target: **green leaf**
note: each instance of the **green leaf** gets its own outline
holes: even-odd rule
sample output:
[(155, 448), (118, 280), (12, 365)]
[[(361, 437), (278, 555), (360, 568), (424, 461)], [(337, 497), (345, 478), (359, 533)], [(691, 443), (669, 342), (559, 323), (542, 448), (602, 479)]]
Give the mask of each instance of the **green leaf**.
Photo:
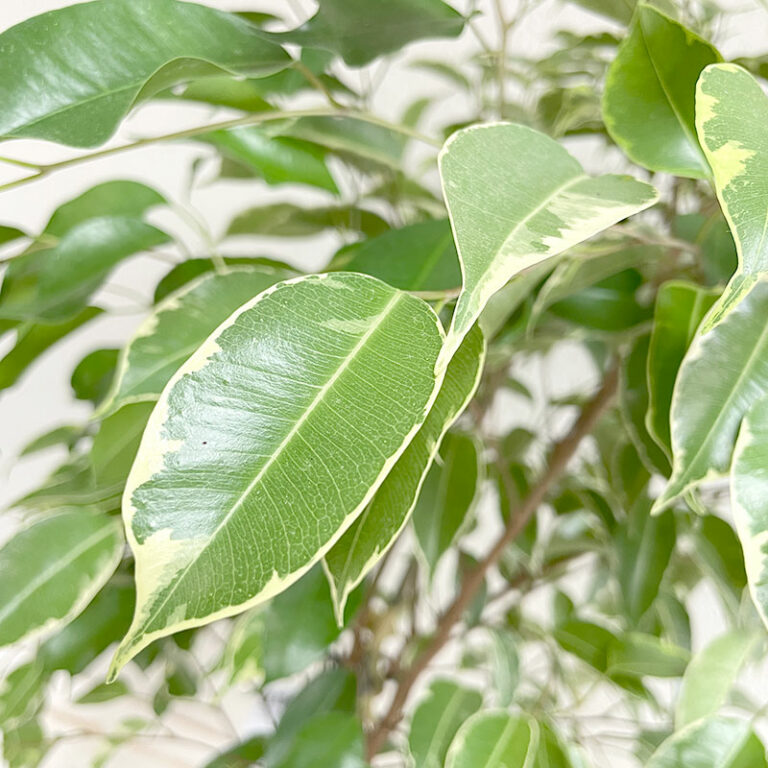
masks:
[(267, 131), (257, 126), (246, 126), (224, 131), (217, 131), (202, 135), (200, 139), (215, 146), (221, 154), (243, 165), (270, 184), (293, 183), (301, 183), (317, 187), (338, 194), (338, 188), (325, 163), (325, 150), (311, 143), (288, 137), (273, 136)]
[(98, 433), (94, 437), (91, 454), (94, 476), (97, 484), (104, 486), (119, 485), (125, 482), (136, 455), (141, 437), (154, 404), (141, 402), (126, 405), (101, 422)]
[(738, 768), (766, 768), (765, 748), (753, 731), (749, 721), (726, 717), (712, 717), (707, 719), (697, 721), (677, 732), (663, 742), (647, 763), (645, 768)]
[(160, 230), (138, 219), (120, 216), (106, 216), (86, 220), (66, 232), (54, 247), (41, 251), (28, 252), (14, 259), (6, 272), (0, 293), (0, 317), (14, 319), (36, 319), (48, 322), (59, 322), (70, 318), (85, 308), (89, 298), (100, 286), (115, 266), (125, 258), (168, 241), (168, 236)]
[(261, 736), (254, 736), (234, 746), (222, 753), (206, 764), (205, 768), (250, 768), (255, 762), (264, 757), (266, 745), (265, 744), (265, 738)]
[(726, 701), (737, 676), (755, 643), (756, 636), (743, 630), (733, 630), (718, 637), (693, 657), (684, 675), (675, 710), (675, 725), (679, 729), (697, 720), (715, 714)]
[(632, 18), (633, 10), (636, 4), (636, 0), (571, 0), (572, 2), (589, 10), (614, 20), (623, 24), (629, 24)]
[(411, 42), (424, 38), (457, 37), (463, 29), (465, 18), (441, 0), (389, 0), (385, 4), (374, 0), (324, 0), (316, 14), (298, 29), (274, 37), (304, 46), (321, 48), (340, 55), (349, 66), (358, 67), (365, 65), (382, 55), (398, 51)]
[(706, 66), (722, 60), (716, 49), (680, 24), (648, 5), (638, 4), (627, 38), (622, 44), (607, 74), (603, 102), (603, 119), (611, 137), (633, 161), (649, 169), (694, 178), (708, 177), (710, 170), (697, 138), (694, 120), (696, 83), (700, 73)]
[[(246, 75), (268, 74), (289, 65), (289, 56), (255, 27), (240, 18), (199, 5), (171, 0), (111, 0), (78, 4), (36, 16), (9, 29), (0, 36), (0, 99), (5, 106), (0, 121), (0, 136), (46, 139), (80, 147), (94, 146), (107, 140), (130, 109), (139, 101), (175, 83), (225, 71)], [(126, 46), (127, 36), (134, 42)]]
[(461, 285), (461, 276), (458, 259), (448, 220), (429, 220), (387, 231), (383, 234), (342, 249), (332, 263), (330, 267), (372, 275), (397, 288), (415, 291), (436, 291), (453, 289)]
[(18, 228), (6, 225), (0, 225), (0, 247), (22, 238), (27, 237), (26, 233), (19, 229)]
[(477, 494), (481, 470), (478, 445), (474, 438), (467, 435), (449, 432), (443, 439), (438, 454), (423, 483), (413, 513), (414, 531), (432, 574), (442, 554), (449, 548), (463, 526)]
[(738, 612), (744, 589), (747, 585), (747, 576), (745, 571), (744, 554), (738, 537), (730, 523), (712, 514), (701, 515), (699, 526), (693, 531), (694, 553), (704, 572), (711, 578), (718, 589), (727, 607), (734, 615)]
[(616, 543), (616, 551), (618, 566), (618, 580), (626, 612), (632, 624), (636, 625), (655, 600), (664, 574), (675, 546), (675, 522), (673, 514), (669, 511), (653, 518), (650, 514), (650, 501), (642, 495), (630, 511)]
[(3, 755), (9, 768), (36, 768), (43, 760), (48, 749), (49, 745), (39, 724), (36, 719), (31, 719), (14, 728), (3, 732)]
[(117, 680), (110, 684), (104, 683), (99, 683), (75, 700), (75, 704), (99, 704), (124, 696), (130, 695), (130, 690), (124, 682)]
[(70, 382), (75, 398), (92, 402), (95, 405), (105, 397), (111, 386), (118, 360), (120, 350), (113, 348), (104, 348), (94, 350), (83, 357), (72, 372)]
[(445, 768), (526, 768), (534, 757), (538, 747), (538, 725), (532, 720), (503, 711), (490, 710), (477, 713), (468, 719), (460, 729), (450, 747), (445, 764)]
[(78, 196), (58, 207), (45, 226), (43, 234), (58, 238), (62, 237), (72, 229), (90, 219), (108, 216), (118, 216), (134, 218), (141, 218), (148, 210), (166, 203), (165, 198), (152, 188), (138, 182), (126, 180), (112, 180), (94, 186)]
[(325, 556), (324, 565), (329, 581), (339, 624), (343, 623), (344, 606), (351, 591), (369, 572), (395, 541), (407, 522), (414, 507), (419, 491), (444, 434), (464, 409), (473, 395), (480, 379), (485, 355), (484, 339), (477, 328), (469, 334), (449, 364), (438, 395), (423, 425), (382, 484), (367, 507)]
[(670, 427), (670, 412), (675, 381), (682, 361), (700, 323), (716, 299), (719, 292), (702, 288), (692, 283), (671, 281), (662, 285), (657, 294), (648, 358), (648, 409), (646, 419), (647, 430), (671, 459), (672, 455)]
[(65, 511), (44, 519), (18, 532), (0, 551), (0, 647), (67, 624), (80, 613), (112, 574), (122, 555), (123, 543), (118, 521), (114, 518), (93, 514), (87, 509)]
[(102, 414), (111, 413), (127, 403), (157, 399), (170, 378), (211, 333), (238, 308), (277, 282), (291, 276), (291, 272), (265, 267), (256, 268), (232, 267), (225, 272), (205, 274), (164, 299), (142, 323), (121, 352), (116, 373), (110, 392), (99, 410)]
[[(768, 390), (768, 328), (764, 321), (768, 311), (768, 274), (749, 285), (745, 284), (743, 295), (735, 300), (726, 299), (715, 305), (689, 347), (677, 378), (671, 405), (671, 435), (674, 460), (672, 476), (663, 492), (655, 502), (654, 511), (660, 511), (703, 480), (727, 474), (739, 425), (750, 406)], [(720, 311), (720, 318), (712, 324), (713, 313)], [(730, 303), (730, 309), (724, 309), (724, 301)]]
[(768, 397), (764, 396), (751, 406), (747, 413), (738, 435), (731, 473), (731, 499), (735, 524), (744, 553), (744, 559), (749, 586), (753, 601), (764, 623), (768, 626), (768, 530), (768, 508), (766, 504), (768, 485), (766, 456), (768, 456)]
[[(443, 336), (436, 317), (427, 304), (367, 276), (336, 273), (281, 282), (242, 307), (214, 332), (170, 380), (153, 412), (125, 491), (124, 518), (136, 562), (137, 608), (134, 624), (115, 657), (112, 674), (153, 639), (243, 611), (284, 590), (317, 562), (360, 514), (421, 425), (436, 393), (435, 367)], [(191, 502), (198, 512), (193, 519), (186, 513)]]
[(54, 324), (25, 322), (17, 327), (14, 347), (0, 360), (0, 390), (13, 386), (36, 359), (52, 346), (72, 332), (101, 314), (102, 310), (94, 307), (87, 307), (71, 318), (63, 322)]
[(84, 426), (70, 425), (62, 425), (42, 434), (35, 438), (25, 445), (19, 456), (28, 456), (48, 449), (48, 448), (61, 446), (71, 451), (74, 446), (85, 436), (86, 430)]
[(420, 768), (443, 768), (445, 757), (452, 740), (462, 724), (482, 706), (482, 697), (479, 692), (459, 685), (451, 681), (438, 680), (431, 683), (428, 693), (418, 706), (412, 716), (409, 733), (409, 747), (412, 758)]
[(606, 673), (608, 664), (608, 656), (611, 646), (618, 642), (617, 637), (609, 630), (597, 624), (577, 619), (569, 619), (553, 629), (553, 636), (556, 641), (564, 650), (577, 656), (598, 671)]
[(493, 687), (498, 696), (499, 704), (505, 707), (512, 703), (517, 688), (521, 678), (519, 654), (515, 636), (511, 633), (502, 629), (488, 628), (491, 642), (491, 657), (493, 676)]
[(43, 668), (37, 659), (16, 668), (0, 682), (0, 724), (4, 732), (28, 720), (38, 712), (43, 703), (46, 681)]
[(370, 236), (381, 234), (389, 227), (382, 218), (373, 212), (354, 206), (336, 206), (312, 208), (304, 208), (288, 203), (276, 203), (268, 205), (251, 208), (239, 214), (230, 224), (227, 235), (255, 235), (274, 237), (303, 237), (315, 235), (327, 229), (336, 229), (352, 232), (360, 232)]
[(606, 674), (615, 680), (624, 677), (679, 677), (683, 675), (690, 659), (690, 653), (685, 649), (651, 635), (631, 631), (622, 635), (609, 646)]
[(621, 220), (653, 204), (657, 198), (653, 188), (632, 178), (612, 175), (590, 178), (572, 156), (551, 138), (525, 127), (511, 124), (493, 124), (467, 128), (453, 135), (440, 153), (440, 174), (461, 262), (464, 285), (453, 317), (446, 357), (452, 352), (480, 314), (490, 298), (518, 273), (564, 251)]
[(696, 125), (701, 143), (714, 176), (716, 192), (736, 245), (741, 273), (754, 274), (768, 271), (768, 243), (763, 235), (768, 212), (758, 200), (768, 185), (768, 139), (761, 127), (768, 118), (768, 100), (756, 80), (744, 70), (734, 64), (720, 64), (706, 68), (699, 80), (696, 93)]

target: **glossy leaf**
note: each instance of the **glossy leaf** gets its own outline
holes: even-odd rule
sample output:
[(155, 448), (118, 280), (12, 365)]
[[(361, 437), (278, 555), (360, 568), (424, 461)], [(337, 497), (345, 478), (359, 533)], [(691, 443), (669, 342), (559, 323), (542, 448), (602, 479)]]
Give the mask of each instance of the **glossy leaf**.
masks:
[(646, 764), (646, 768), (734, 768), (765, 768), (766, 764), (765, 748), (753, 731), (749, 721), (726, 717), (714, 717), (697, 721), (675, 733), (663, 743)]
[(721, 60), (716, 49), (680, 24), (652, 7), (641, 3), (637, 6), (629, 33), (622, 44), (607, 74), (603, 104), (603, 117), (608, 131), (613, 139), (634, 162), (655, 171), (663, 171), (686, 177), (700, 178), (710, 175), (709, 167), (698, 142), (694, 120), (695, 87), (700, 73), (708, 65)]
[(67, 511), (45, 518), (18, 532), (0, 551), (0, 645), (7, 645), (68, 623), (81, 612), (113, 572), (122, 555), (123, 544), (117, 519), (93, 514), (88, 509)]
[(386, 4), (373, 0), (357, 0), (351, 3), (346, 0), (325, 0), (315, 15), (301, 27), (277, 38), (304, 46), (321, 48), (340, 55), (348, 65), (358, 67), (369, 63), (379, 56), (399, 50), (410, 42), (423, 38), (457, 37), (463, 29), (464, 17), (441, 0), (389, 0)]
[(433, 572), (441, 556), (450, 546), (465, 523), (477, 493), (480, 475), (479, 447), (471, 436), (449, 432), (443, 440), (437, 458), (426, 476), (413, 511), (414, 530), (431, 572)]
[(445, 768), (527, 768), (532, 762), (538, 746), (538, 726), (534, 721), (502, 711), (491, 711), (478, 712), (463, 724), (450, 747), (445, 764)]
[(125, 482), (136, 455), (142, 435), (153, 407), (153, 403), (140, 402), (127, 404), (102, 421), (98, 431), (94, 438), (91, 454), (94, 476), (97, 483), (104, 486), (119, 485)]
[(430, 220), (391, 230), (379, 236), (342, 249), (335, 258), (332, 267), (372, 275), (397, 288), (416, 291), (437, 291), (457, 288), (462, 283), (458, 259), (449, 224), (446, 220)]
[[(136, 561), (138, 603), (134, 624), (113, 663), (113, 673), (152, 639), (245, 610), (281, 592), (319, 560), (364, 508), (423, 422), (436, 386), (434, 370), (443, 337), (435, 316), (425, 303), (366, 276), (337, 273), (296, 279), (273, 287), (242, 307), (215, 331), (170, 380), (152, 415), (125, 491), (124, 518)], [(190, 502), (200, 512), (192, 520), (186, 513)], [(355, 472), (341, 471), (354, 461)]]
[(256, 126), (246, 126), (225, 131), (218, 131), (203, 135), (200, 139), (215, 146), (222, 155), (242, 165), (270, 184), (293, 183), (305, 184), (323, 189), (333, 193), (338, 193), (338, 188), (326, 165), (324, 158), (325, 151), (316, 145), (294, 138), (274, 136)]
[(478, 329), (469, 334), (448, 366), (440, 391), (423, 425), (382, 484), (371, 502), (325, 556), (324, 566), (329, 579), (338, 621), (342, 624), (346, 600), (351, 591), (370, 571), (396, 540), (409, 518), (430, 465), (440, 445), (443, 435), (463, 410), (475, 392), (482, 370), (485, 353), (484, 341)]
[(432, 683), (426, 696), (417, 707), (411, 720), (409, 735), (409, 749), (415, 764), (423, 768), (443, 768), (448, 749), (456, 733), (465, 721), (482, 707), (482, 697), (479, 692), (462, 686), (450, 681), (437, 680)]
[(675, 381), (682, 361), (700, 323), (716, 299), (719, 291), (704, 289), (692, 283), (670, 281), (661, 286), (657, 294), (648, 358), (648, 410), (645, 422), (649, 432), (671, 459), (670, 411)]
[[(175, 83), (226, 70), (240, 74), (268, 74), (289, 65), (289, 55), (252, 25), (236, 16), (199, 5), (171, 0), (110, 0), (73, 5), (28, 19), (0, 35), (0, 97), (5, 106), (0, 121), (0, 136), (43, 138), (80, 147), (94, 146), (107, 140), (136, 102)], [(121, 51), (121, 57), (113, 56), (116, 49)]]
[(101, 310), (94, 307), (87, 307), (65, 322), (51, 324), (27, 322), (20, 324), (16, 330), (15, 346), (0, 360), (0, 390), (13, 386), (25, 372), (37, 359), (41, 355), (60, 340), (101, 314)]
[(170, 378), (211, 333), (238, 308), (275, 283), (291, 276), (291, 272), (263, 267), (259, 268), (233, 267), (222, 273), (205, 274), (164, 299), (137, 329), (133, 337), (122, 350), (111, 390), (100, 410), (102, 414), (113, 412), (126, 403), (157, 399)]
[[(654, 506), (656, 512), (670, 505), (679, 496), (705, 479), (725, 475), (729, 470), (736, 436), (740, 423), (750, 406), (768, 390), (768, 329), (763, 321), (768, 311), (768, 278), (762, 278), (745, 288), (745, 294), (711, 327), (702, 326), (691, 344), (678, 375), (671, 405), (671, 432), (674, 461), (672, 477)], [(711, 310), (710, 315), (724, 306), (722, 301)]]
[(0, 293), (0, 317), (15, 319), (34, 319), (49, 322), (58, 322), (71, 318), (85, 307), (89, 299), (119, 262), (132, 255), (167, 242), (169, 238), (164, 232), (138, 219), (120, 216), (106, 216), (86, 220), (66, 232), (56, 245), (49, 249), (26, 253), (14, 259), (6, 272)]
[(713, 173), (717, 195), (737, 248), (740, 272), (746, 274), (763, 273), (768, 270), (768, 244), (764, 235), (767, 214), (764, 206), (760, 205), (757, 190), (761, 191), (768, 187), (768, 139), (761, 127), (768, 118), (768, 99), (755, 79), (744, 70), (734, 64), (719, 64), (708, 68), (701, 74), (696, 93), (696, 125), (701, 143)]
[(518, 273), (567, 249), (654, 203), (657, 195), (652, 187), (628, 177), (616, 176), (589, 177), (570, 154), (550, 138), (526, 127), (510, 124), (492, 124), (472, 127), (458, 132), (445, 144), (440, 156), (440, 169), (443, 187), (459, 253), (464, 283), (452, 321), (448, 350), (454, 349), (480, 314), (490, 298)]
[(737, 676), (755, 643), (756, 636), (743, 630), (735, 630), (721, 635), (694, 656), (686, 671), (678, 697), (675, 712), (675, 725), (679, 729), (697, 720), (715, 714), (726, 701)]

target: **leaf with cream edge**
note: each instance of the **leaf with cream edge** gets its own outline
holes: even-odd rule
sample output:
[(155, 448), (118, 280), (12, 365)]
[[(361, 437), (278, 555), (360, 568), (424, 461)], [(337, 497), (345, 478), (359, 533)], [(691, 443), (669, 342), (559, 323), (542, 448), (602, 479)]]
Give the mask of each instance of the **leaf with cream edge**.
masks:
[(449, 364), (438, 395), (423, 425), (379, 488), (369, 505), (327, 553), (323, 562), (330, 585), (337, 621), (341, 626), (347, 597), (395, 542), (408, 521), (427, 473), (440, 445), (443, 435), (463, 411), (473, 396), (481, 376), (485, 354), (485, 345), (482, 333), (477, 327), (470, 332)]
[(0, 119), (0, 136), (39, 138), (80, 147), (95, 146), (107, 140), (136, 102), (175, 84), (225, 71), (243, 75), (266, 75), (285, 68), (291, 61), (287, 53), (253, 25), (236, 16), (197, 4), (172, 0), (103, 0), (78, 4), (34, 16), (0, 34), (0, 100), (4, 105)]
[(590, 178), (574, 158), (554, 140), (528, 127), (507, 123), (472, 126), (458, 131), (445, 144), (439, 157), (441, 179), (462, 269), (463, 288), (457, 303), (443, 357), (449, 359), (480, 314), (490, 298), (518, 273), (558, 254), (654, 203), (658, 197), (653, 187), (627, 176), (611, 175)]
[[(671, 438), (674, 461), (672, 477), (653, 509), (659, 511), (706, 478), (722, 476), (728, 472), (738, 427), (750, 405), (768, 391), (768, 332), (764, 322), (768, 306), (768, 212), (764, 202), (768, 192), (768, 143), (763, 126), (768, 118), (768, 99), (752, 76), (736, 65), (720, 64), (707, 67), (698, 82), (696, 123), (702, 146), (713, 171), (717, 195), (735, 240), (739, 267), (722, 296), (705, 318), (682, 363), (674, 389), (671, 408)], [(714, 368), (720, 373), (714, 380), (710, 373)]]
[(258, 268), (232, 267), (223, 272), (205, 274), (167, 297), (157, 305), (153, 313), (146, 318), (121, 352), (111, 390), (100, 409), (98, 416), (113, 413), (125, 404), (157, 399), (170, 378), (180, 366), (220, 324), (238, 308), (278, 281), (291, 277), (292, 273), (288, 270), (263, 266)]
[(151, 417), (124, 492), (123, 513), (127, 533), (136, 561), (137, 607), (132, 627), (117, 652), (109, 675), (113, 678), (128, 660), (156, 638), (241, 612), (285, 590), (325, 554), (362, 511), (421, 425), (440, 385), (434, 370), (444, 337), (437, 317), (426, 303), (370, 277), (351, 273), (302, 277), (275, 285), (239, 309), (208, 338), (169, 381)]
[(539, 745), (539, 726), (535, 720), (500, 710), (485, 710), (477, 713), (468, 719), (459, 730), (449, 749), (445, 763), (445, 768), (531, 768)]
[(18, 532), (0, 551), (0, 646), (31, 638), (67, 624), (84, 609), (113, 573), (122, 556), (123, 540), (118, 519), (95, 513), (87, 508), (73, 508), (41, 520)]
[(743, 550), (749, 588), (754, 603), (764, 623), (768, 628), (768, 395), (754, 403), (746, 415), (741, 427), (735, 449), (731, 475), (731, 496), (734, 519)]

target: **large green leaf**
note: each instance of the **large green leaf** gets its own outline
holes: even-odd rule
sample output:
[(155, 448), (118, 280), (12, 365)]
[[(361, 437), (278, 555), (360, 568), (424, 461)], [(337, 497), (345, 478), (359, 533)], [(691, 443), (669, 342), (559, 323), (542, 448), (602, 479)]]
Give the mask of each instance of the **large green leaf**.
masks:
[(0, 136), (43, 138), (83, 148), (106, 142), (133, 104), (170, 85), (224, 70), (249, 75), (267, 74), (285, 67), (291, 60), (282, 48), (242, 18), (192, 3), (161, 0), (102, 0), (73, 5), (28, 19), (0, 35), (0, 101), (5, 105), (0, 120)]
[(6, 645), (66, 624), (81, 612), (113, 572), (122, 555), (124, 544), (116, 518), (93, 514), (89, 509), (72, 509), (41, 520), (17, 533), (0, 551), (0, 645)]
[(463, 29), (464, 17), (441, 0), (349, 0), (324, 0), (316, 14), (300, 28), (275, 37), (305, 46), (322, 48), (340, 55), (348, 65), (357, 67), (365, 65), (381, 55), (398, 51), (410, 42), (423, 38), (457, 37)]
[(461, 276), (458, 259), (448, 220), (428, 220), (388, 231), (379, 236), (342, 249), (335, 258), (332, 267), (372, 275), (397, 288), (415, 291), (434, 291), (454, 289), (461, 284)]
[(716, 290), (708, 290), (692, 283), (670, 281), (660, 287), (656, 299), (654, 319), (648, 356), (648, 410), (646, 416), (647, 430), (671, 459), (670, 411), (674, 386), (679, 367), (701, 321), (720, 293)]
[(768, 240), (765, 235), (768, 212), (761, 202), (762, 196), (768, 192), (768, 139), (763, 127), (768, 119), (768, 100), (756, 80), (742, 68), (732, 64), (718, 64), (707, 68), (699, 79), (696, 97), (696, 125), (701, 143), (714, 176), (716, 192), (736, 245), (740, 272), (746, 274), (762, 273), (768, 270)]
[(14, 259), (6, 272), (0, 292), (0, 318), (42, 320), (46, 322), (59, 322), (71, 318), (85, 307), (89, 298), (99, 287), (116, 265), (125, 258), (168, 241), (169, 235), (139, 219), (125, 216), (104, 216), (86, 220), (69, 229), (55, 246), (45, 250), (28, 252)]
[(233, 267), (224, 272), (205, 274), (164, 299), (138, 328), (133, 337), (122, 350), (111, 390), (100, 409), (101, 413), (112, 413), (126, 403), (157, 399), (170, 378), (182, 364), (218, 326), (238, 308), (275, 283), (290, 276), (288, 271), (264, 267), (255, 268)]
[(728, 632), (718, 637), (693, 657), (685, 673), (675, 708), (675, 725), (679, 729), (701, 718), (716, 714), (719, 709), (726, 701), (737, 676), (756, 640), (756, 635), (741, 629)]
[(756, 607), (764, 623), (768, 626), (768, 429), (768, 397), (764, 396), (750, 407), (741, 427), (736, 445), (731, 473), (731, 489), (733, 514), (742, 547), (750, 592)]
[(413, 513), (414, 530), (431, 572), (435, 569), (440, 558), (447, 550), (464, 525), (477, 493), (480, 477), (480, 463), (479, 448), (475, 439), (467, 434), (448, 433), (443, 440), (436, 460), (432, 465), (423, 483)]
[[(672, 476), (663, 492), (655, 502), (654, 510), (659, 511), (673, 503), (677, 497), (706, 479), (727, 474), (739, 425), (750, 406), (768, 390), (768, 327), (765, 322), (768, 311), (768, 274), (746, 288), (746, 293), (710, 328), (706, 329), (707, 319), (691, 344), (678, 374), (671, 405), (671, 437), (674, 460)], [(722, 301), (711, 310), (709, 317), (722, 306)]]
[(479, 712), (468, 719), (460, 729), (450, 746), (444, 768), (528, 768), (532, 763), (538, 747), (539, 728), (536, 722), (508, 712), (491, 710)]
[(101, 310), (95, 307), (87, 307), (71, 318), (60, 323), (53, 324), (25, 322), (17, 327), (14, 346), (0, 361), (0, 390), (13, 386), (32, 363), (49, 348), (78, 328), (101, 314)]
[(479, 382), (485, 353), (483, 337), (479, 330), (473, 330), (466, 338), (448, 366), (440, 391), (423, 425), (382, 484), (371, 502), (325, 556), (324, 565), (329, 580), (338, 622), (343, 623), (344, 608), (349, 594), (370, 571), (396, 540), (407, 522), (416, 502), (420, 488), (446, 431), (464, 409), (471, 398)]
[[(365, 275), (336, 273), (281, 282), (242, 307), (214, 332), (170, 380), (153, 412), (124, 494), (124, 519), (136, 561), (137, 607), (134, 624), (114, 659), (112, 674), (153, 639), (247, 609), (282, 591), (320, 559), (368, 504), (375, 491), (423, 422), (436, 390), (435, 367), (443, 336), (436, 317), (427, 304)], [(198, 512), (191, 518), (187, 512), (191, 503)]]
[(440, 156), (441, 178), (461, 263), (464, 285), (455, 310), (446, 357), (454, 350), (480, 314), (490, 298), (518, 273), (567, 249), (654, 203), (657, 195), (652, 187), (629, 177), (612, 175), (591, 178), (565, 149), (548, 137), (524, 126), (509, 124), (491, 124), (471, 127), (457, 132), (445, 145)]
[(766, 764), (765, 748), (754, 732), (749, 721), (726, 717), (713, 717), (697, 721), (677, 732), (664, 741), (646, 764), (646, 768), (720, 768), (765, 768)]
[(633, 161), (650, 169), (696, 178), (709, 176), (709, 168), (697, 139), (694, 121), (695, 86), (700, 73), (707, 65), (720, 61), (720, 56), (715, 48), (675, 21), (648, 5), (638, 4), (629, 33), (623, 42), (607, 74), (603, 104), (604, 122), (611, 136)]
[(479, 692), (449, 681), (439, 680), (432, 682), (425, 698), (416, 709), (411, 720), (409, 734), (409, 748), (416, 765), (422, 768), (443, 768), (445, 757), (452, 740), (462, 724), (482, 706), (482, 696)]

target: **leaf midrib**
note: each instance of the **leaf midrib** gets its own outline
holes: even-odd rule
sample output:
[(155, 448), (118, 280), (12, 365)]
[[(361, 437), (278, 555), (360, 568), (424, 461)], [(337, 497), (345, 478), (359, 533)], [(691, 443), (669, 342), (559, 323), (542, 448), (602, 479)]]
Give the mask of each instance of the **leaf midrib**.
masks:
[(215, 539), (218, 534), (228, 523), (285, 448), (289, 444), (310, 415), (364, 346), (404, 295), (398, 290), (371, 324), (370, 328), (364, 333), (348, 355), (344, 359), (334, 373), (317, 393), (307, 408), (243, 492), (190, 561), (178, 574), (162, 602), (152, 611), (147, 616), (143, 622), (143, 627), (149, 627), (168, 602), (191, 569)]

